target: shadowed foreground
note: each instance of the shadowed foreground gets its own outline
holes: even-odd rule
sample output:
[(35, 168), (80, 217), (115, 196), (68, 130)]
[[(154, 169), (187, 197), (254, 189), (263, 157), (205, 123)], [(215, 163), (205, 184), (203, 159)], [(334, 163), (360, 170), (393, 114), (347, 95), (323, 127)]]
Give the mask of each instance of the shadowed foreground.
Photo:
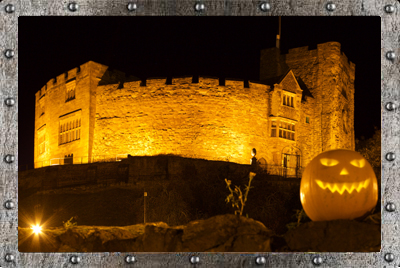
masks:
[(353, 220), (341, 220), (321, 222), (307, 222), (281, 236), (275, 235), (260, 222), (242, 216), (228, 215), (215, 216), (205, 220), (193, 221), (185, 225), (171, 227), (162, 222), (133, 225), (122, 227), (88, 226), (76, 226), (69, 228), (51, 228), (44, 230), (42, 234), (35, 235), (30, 228), (18, 228), (19, 251), (26, 252), (175, 252), (308, 252), (380, 252), (380, 225), (372, 222), (360, 222)]
[(110, 252), (200, 252), (271, 252), (270, 244), (272, 232), (261, 223), (252, 219), (233, 215), (221, 215), (204, 220), (191, 222), (185, 226), (177, 226), (171, 227), (162, 222), (156, 223), (140, 224), (123, 227), (80, 226), (69, 228), (54, 228), (43, 230), (43, 234), (35, 235), (30, 228), (19, 228), (19, 251), (24, 252), (99, 252), (103, 251)]

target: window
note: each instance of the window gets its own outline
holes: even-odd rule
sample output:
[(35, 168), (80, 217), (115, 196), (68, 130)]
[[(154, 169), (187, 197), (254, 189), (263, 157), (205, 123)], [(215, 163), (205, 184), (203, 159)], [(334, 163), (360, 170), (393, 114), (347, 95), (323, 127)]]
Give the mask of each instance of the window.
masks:
[(45, 111), (44, 98), (43, 96), (38, 102), (38, 108), (37, 106), (38, 111), (38, 115), (40, 118), (43, 114), (44, 116)]
[(71, 100), (75, 99), (75, 91), (76, 85), (76, 81), (75, 79), (71, 81), (66, 83), (66, 102), (70, 101)]
[(277, 124), (276, 126), (276, 122), (275, 120), (271, 122), (271, 137), (276, 137), (276, 130)]
[(277, 133), (279, 133), (279, 137), (282, 138), (295, 141), (295, 124), (289, 122), (279, 121), (279, 123), (278, 123), (274, 120), (272, 121), (271, 122), (271, 137), (277, 137)]
[(290, 96), (289, 94), (284, 93), (283, 96), (283, 105), (291, 107), (294, 107), (294, 96)]
[(39, 155), (44, 153), (45, 151), (45, 135), (41, 135), (40, 137), (39, 135), (38, 142), (38, 147)]
[(72, 117), (72, 118), (62, 120), (65, 122), (60, 123), (59, 132), (59, 145), (75, 141), (80, 139), (80, 130), (81, 124), (80, 126), (81, 119), (76, 119), (76, 117)]
[(306, 117), (306, 123), (310, 123), (309, 117)]

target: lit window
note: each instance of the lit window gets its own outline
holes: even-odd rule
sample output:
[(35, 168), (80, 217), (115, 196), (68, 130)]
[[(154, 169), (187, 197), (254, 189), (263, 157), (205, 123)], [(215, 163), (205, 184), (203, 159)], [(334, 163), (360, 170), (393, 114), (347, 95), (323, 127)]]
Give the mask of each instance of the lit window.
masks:
[(60, 145), (80, 139), (80, 119), (74, 119), (76, 118), (68, 120), (69, 119), (64, 119), (69, 121), (61, 123), (60, 122), (59, 133), (59, 143)]
[(291, 107), (294, 107), (294, 97), (292, 96), (287, 95), (289, 94), (283, 94), (283, 105)]
[(271, 124), (271, 137), (276, 137), (276, 134), (279, 133), (279, 137), (282, 138), (290, 140), (295, 140), (295, 125), (291, 123), (281, 121), (280, 120), (278, 124), (276, 121), (272, 121)]
[(306, 123), (310, 123), (309, 117), (306, 117)]

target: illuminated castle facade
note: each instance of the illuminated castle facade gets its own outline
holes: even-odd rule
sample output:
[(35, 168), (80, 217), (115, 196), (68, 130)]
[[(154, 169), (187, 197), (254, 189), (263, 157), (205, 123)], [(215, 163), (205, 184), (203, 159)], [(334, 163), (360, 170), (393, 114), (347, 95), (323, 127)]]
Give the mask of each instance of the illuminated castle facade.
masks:
[(120, 155), (147, 155), (170, 154), (213, 160), (226, 160), (238, 163), (249, 164), (253, 147), (257, 150), (257, 158), (264, 167), (305, 167), (316, 154), (329, 149), (340, 148), (354, 149), (354, 79), (355, 67), (341, 51), (339, 42), (329, 42), (318, 45), (314, 51), (304, 47), (292, 49), (285, 55), (281, 55), (278, 47), (261, 50), (260, 67), (260, 81), (256, 82), (225, 79), (225, 85), (220, 85), (218, 78), (206, 77), (177, 77), (167, 83), (165, 78), (146, 79), (145, 83), (134, 77), (125, 77), (125, 73), (110, 70), (107, 66), (90, 61), (50, 80), (36, 95), (35, 130), (35, 148), (34, 155), (35, 167), (66, 163), (86, 163), (98, 158), (116, 158)]

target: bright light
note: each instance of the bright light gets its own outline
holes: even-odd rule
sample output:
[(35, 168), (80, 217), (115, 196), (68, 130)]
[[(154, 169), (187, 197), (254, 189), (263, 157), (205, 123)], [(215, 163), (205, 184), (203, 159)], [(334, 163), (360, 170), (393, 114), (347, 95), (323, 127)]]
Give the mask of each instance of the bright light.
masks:
[(34, 226), (31, 227), (31, 228), (35, 234), (37, 234), (41, 233), (42, 227), (38, 225)]

